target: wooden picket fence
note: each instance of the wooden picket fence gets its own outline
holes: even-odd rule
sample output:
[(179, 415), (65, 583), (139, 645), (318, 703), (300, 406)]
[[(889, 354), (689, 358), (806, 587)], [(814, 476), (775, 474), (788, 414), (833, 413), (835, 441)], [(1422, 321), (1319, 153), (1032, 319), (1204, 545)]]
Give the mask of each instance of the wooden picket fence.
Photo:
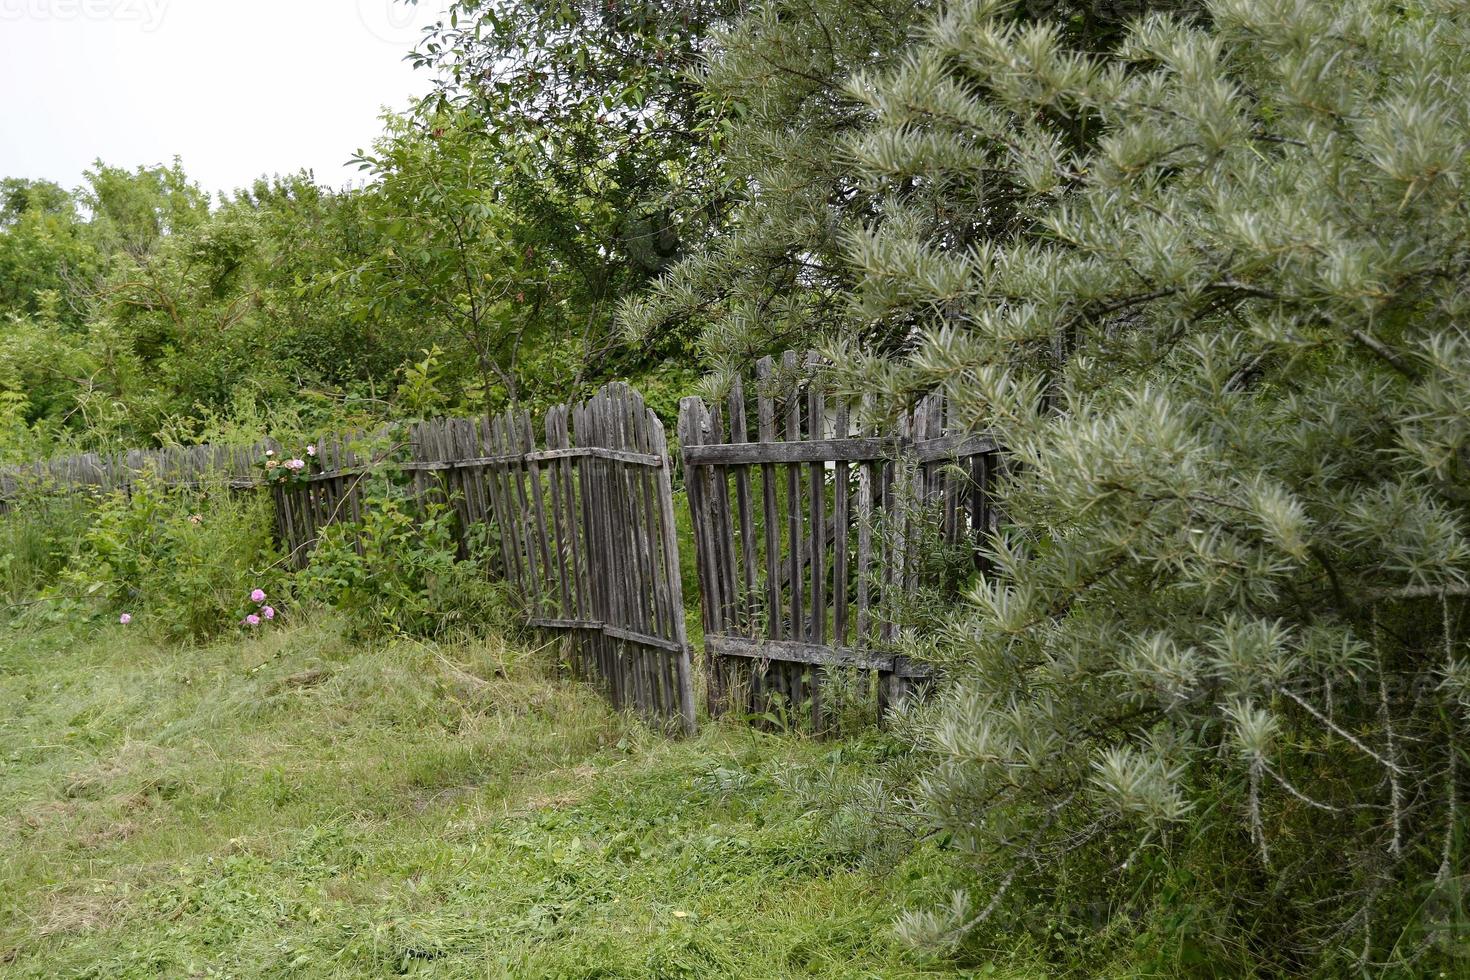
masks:
[(931, 558), (940, 553), (977, 557), (976, 541), (998, 521), (989, 492), (999, 462), (994, 440), (954, 430), (942, 396), (930, 395), (889, 425), (881, 425), (872, 403), (824, 392), (816, 359), (786, 352), (778, 370), (769, 356), (757, 364), (754, 433), (742, 381), (737, 378), (723, 404), (708, 405), (700, 398), (683, 399), (678, 427), (703, 596), (707, 690), (711, 714), (736, 711), (769, 718), (774, 710), (820, 731), (830, 727), (829, 692), (840, 677), (843, 697), (872, 696), (880, 713), (932, 676), (897, 650), (906, 607), (922, 590), (944, 588)]
[[(754, 429), (741, 380), (718, 405), (690, 397), (681, 403), (678, 437), (693, 526), (705, 634), (704, 677), (709, 712), (775, 717), (816, 730), (832, 729), (836, 694), (871, 699), (879, 712), (932, 679), (928, 669), (901, 654), (900, 636), (915, 596), (944, 597), (945, 577), (932, 560), (936, 555), (978, 561), (977, 540), (998, 523), (989, 492), (1001, 461), (991, 438), (958, 432), (941, 397), (930, 395), (895, 421), (881, 418), (871, 401), (838, 396), (824, 389), (817, 360), (788, 353), (756, 364)], [(0, 471), (0, 508), (16, 505), (34, 493), (128, 490), (138, 481), (272, 493), (279, 537), (294, 568), (305, 567), (324, 529), (338, 522), (360, 523), (369, 504), (365, 480), (386, 469), (407, 473), (415, 499), (452, 508), (464, 557), (483, 539), (495, 542), (487, 563), (520, 599), (528, 625), (563, 634), (573, 673), (601, 686), (615, 705), (635, 711), (652, 724), (695, 731), (694, 662), (685, 628), (670, 456), (662, 424), (633, 388), (614, 382), (580, 405), (554, 407), (536, 425), (525, 411), (478, 419), (447, 419), (321, 439), (311, 476), (285, 483), (265, 481), (256, 462), (266, 450), (286, 451), (270, 439), (248, 448), (199, 447), (71, 457)]]
[[(469, 531), (482, 523), (498, 529), (495, 566), (522, 603), (529, 625), (566, 634), (572, 668), (577, 676), (601, 685), (616, 707), (632, 709), (652, 724), (675, 724), (688, 734), (696, 729), (692, 660), (685, 627), (668, 449), (662, 423), (629, 385), (613, 383), (579, 406), (556, 406), (543, 417), (544, 448), (539, 448), (529, 413), (511, 411), (490, 419), (452, 419), (421, 422), (410, 427), (403, 448), (408, 458), (388, 465), (411, 472), (416, 499), (442, 503), (456, 512), (462, 553), (470, 548)], [(296, 565), (304, 567), (323, 528), (337, 522), (362, 520), (364, 475), (377, 467), (344, 439), (331, 439), (320, 446), (321, 471), (300, 484), (273, 485), (280, 533)]]
[(256, 462), (268, 449), (284, 457), (286, 449), (270, 439), (246, 448), (201, 447), (131, 452), (114, 457), (76, 456), (0, 471), (0, 501), (12, 506), (41, 495), (126, 491), (145, 479), (159, 485), (268, 490), (274, 498), (278, 534), (293, 568), (305, 568), (325, 527), (362, 522), (368, 502), (367, 477), (390, 469), (410, 474), (415, 499), (438, 502), (455, 511), (461, 554), (468, 554), (477, 525), (493, 526), (498, 552), (489, 564), (511, 585), (531, 626), (565, 634), (572, 671), (602, 687), (616, 706), (634, 711), (651, 723), (693, 733), (696, 727), (692, 659), (686, 632), (668, 447), (662, 423), (630, 386), (614, 382), (580, 405), (555, 407), (544, 416), (544, 448), (539, 448), (529, 414), (511, 411), (490, 419), (443, 419), (375, 432), (326, 437), (317, 443), (314, 473), (293, 482), (266, 481)]
[(86, 453), (0, 469), (0, 513), (19, 501), (37, 495), (128, 490), (136, 481), (145, 477), (169, 485), (194, 486), (210, 485), (243, 489), (256, 487), (260, 481), (253, 461), (267, 449), (279, 449), (273, 441), (267, 440), (254, 447), (201, 446), (150, 450), (133, 450), (117, 454)]

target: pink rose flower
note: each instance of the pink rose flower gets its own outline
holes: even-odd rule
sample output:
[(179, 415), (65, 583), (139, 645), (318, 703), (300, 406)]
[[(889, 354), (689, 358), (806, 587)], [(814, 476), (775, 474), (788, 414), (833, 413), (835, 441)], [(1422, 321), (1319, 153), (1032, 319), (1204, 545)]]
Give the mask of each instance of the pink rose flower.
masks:
[(252, 627), (256, 627), (260, 625), (261, 621), (260, 616), (254, 614), (250, 614), (245, 617), (243, 621), (245, 625)]
[(119, 624), (126, 626), (132, 622), (132, 616), (127, 613), (123, 613), (119, 618)]
[(264, 603), (267, 597), (265, 592), (261, 589), (257, 588), (250, 593), (250, 600), (258, 604)]
[(273, 620), (276, 615), (276, 610), (268, 605), (263, 607), (261, 613), (265, 620)]
[(317, 454), (317, 449), (315, 445), (308, 445), (305, 450), (307, 455), (314, 458)]

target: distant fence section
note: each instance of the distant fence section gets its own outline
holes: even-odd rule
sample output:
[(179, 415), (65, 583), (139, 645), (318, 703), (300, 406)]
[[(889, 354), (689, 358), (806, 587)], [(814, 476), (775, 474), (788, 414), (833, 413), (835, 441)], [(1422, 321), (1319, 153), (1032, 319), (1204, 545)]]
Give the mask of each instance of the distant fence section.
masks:
[(16, 499), (26, 494), (126, 490), (145, 474), (158, 482), (176, 485), (222, 484), (242, 488), (253, 487), (260, 483), (260, 474), (254, 463), (259, 454), (269, 448), (279, 448), (273, 442), (265, 441), (255, 448), (213, 446), (209, 445), (151, 450), (132, 450), (124, 453), (107, 455), (88, 453), (0, 469), (0, 513), (10, 507)]
[(678, 428), (704, 604), (707, 691), (712, 715), (733, 710), (761, 715), (779, 708), (819, 730), (828, 727), (829, 690), (840, 673), (849, 696), (855, 674), (880, 711), (931, 678), (928, 670), (901, 655), (896, 641), (909, 603), (935, 580), (944, 557), (976, 561), (978, 540), (996, 521), (989, 490), (999, 461), (993, 439), (957, 430), (940, 395), (928, 396), (894, 422), (881, 425), (871, 403), (824, 392), (814, 357), (787, 352), (779, 365), (767, 357), (756, 365), (753, 419), (743, 381), (737, 380), (722, 404), (709, 405), (699, 398), (683, 399)]

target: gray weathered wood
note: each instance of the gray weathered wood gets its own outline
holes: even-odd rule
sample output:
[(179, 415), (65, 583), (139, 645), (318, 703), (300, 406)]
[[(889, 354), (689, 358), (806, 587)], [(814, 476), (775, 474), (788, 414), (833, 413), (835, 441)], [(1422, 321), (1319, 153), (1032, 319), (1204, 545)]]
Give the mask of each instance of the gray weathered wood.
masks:
[(898, 665), (899, 655), (871, 651), (785, 640), (754, 639), (746, 637), (716, 634), (706, 637), (707, 650), (721, 656), (731, 656), (757, 660), (768, 660), (822, 667), (846, 667), (891, 672), (899, 670), (904, 676), (924, 678), (933, 677), (932, 671), (910, 662)]
[[(790, 631), (793, 638), (804, 639), (808, 636), (805, 617), (802, 585), (803, 547), (802, 471), (800, 466), (793, 463), (786, 466), (787, 494), (785, 515), (788, 547), (790, 610)], [(795, 386), (791, 385), (785, 394), (785, 424), (788, 441), (797, 441), (801, 435), (801, 407)], [(788, 351), (782, 357), (783, 376), (789, 379), (796, 377), (797, 361), (795, 353)]]
[[(761, 461), (765, 552), (766, 592), (766, 614), (769, 636), (775, 640), (785, 636), (782, 620), (782, 592), (780, 574), (780, 533), (777, 518), (777, 493), (776, 468), (771, 461)], [(758, 394), (758, 437), (761, 445), (768, 445), (776, 439), (774, 396), (770, 389), (773, 370), (773, 358), (766, 357), (757, 362)], [(690, 465), (686, 456), (685, 466)]]
[(909, 453), (920, 462), (930, 462), (996, 451), (996, 446), (992, 437), (985, 435), (939, 437), (905, 445), (899, 437), (856, 437), (798, 441), (791, 440), (756, 443), (730, 443), (700, 445), (686, 455), (686, 462), (696, 464), (752, 465), (766, 463), (855, 462), (888, 459), (901, 452)]
[[(697, 398), (681, 403), (681, 453), (690, 500), (705, 609), (708, 691), (711, 711), (740, 709), (765, 718), (779, 704), (819, 731), (826, 729), (828, 671), (840, 668), (864, 670), (876, 675), (880, 712), (931, 679), (927, 668), (910, 663), (896, 648), (909, 593), (927, 585), (920, 552), (936, 535), (946, 546), (975, 541), (982, 532), (985, 493), (973, 478), (996, 448), (992, 438), (956, 430), (941, 396), (926, 396), (891, 424), (879, 426), (871, 397), (858, 404), (823, 390), (817, 358), (786, 353), (778, 375), (770, 357), (755, 364), (757, 441), (749, 441), (742, 384), (736, 382), (722, 405), (711, 411)], [(733, 476), (735, 504), (721, 506)], [(753, 499), (758, 478), (761, 500)]]
[[(759, 600), (757, 581), (758, 548), (751, 492), (749, 466), (735, 467), (737, 510), (740, 523), (740, 540), (742, 583), (742, 599), (741, 616), (744, 629), (749, 632), (755, 628)], [(737, 378), (732, 385), (728, 398), (728, 437), (732, 443), (747, 443), (749, 436), (747, 412), (742, 381)]]
[[(850, 528), (850, 462), (840, 460), (833, 463), (833, 532), (834, 546), (833, 569), (833, 643), (840, 648), (848, 644), (848, 560)], [(850, 421), (850, 401), (843, 397), (837, 407), (834, 422), (835, 431), (839, 438), (847, 437)]]

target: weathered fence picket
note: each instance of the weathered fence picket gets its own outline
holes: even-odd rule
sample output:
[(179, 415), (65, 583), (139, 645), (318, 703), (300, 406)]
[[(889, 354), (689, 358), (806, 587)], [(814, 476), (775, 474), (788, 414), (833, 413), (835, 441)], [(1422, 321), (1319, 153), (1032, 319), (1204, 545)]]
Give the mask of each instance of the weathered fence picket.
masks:
[(766, 357), (755, 366), (757, 436), (749, 440), (745, 385), (737, 379), (722, 406), (687, 397), (681, 404), (679, 433), (694, 530), (699, 582), (704, 593), (705, 665), (711, 714), (738, 711), (760, 716), (779, 710), (819, 731), (830, 726), (829, 688), (833, 672), (845, 668), (877, 676), (872, 695), (881, 711), (929, 676), (927, 669), (909, 662), (896, 648), (906, 600), (919, 588), (931, 586), (921, 550), (933, 543), (977, 554), (974, 545), (992, 519), (987, 496), (996, 448), (990, 437), (955, 432), (940, 395), (927, 396), (891, 426), (881, 426), (870, 400), (840, 396), (823, 389), (816, 359), (787, 352), (779, 364)]

